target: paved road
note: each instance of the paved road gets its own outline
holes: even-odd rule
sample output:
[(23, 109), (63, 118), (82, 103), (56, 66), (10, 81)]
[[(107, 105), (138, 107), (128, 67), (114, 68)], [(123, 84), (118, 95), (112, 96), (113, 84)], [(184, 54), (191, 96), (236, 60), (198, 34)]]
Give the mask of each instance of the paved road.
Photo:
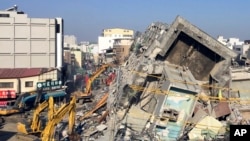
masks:
[(18, 124), (14, 123), (7, 123), (3, 126), (4, 127), (0, 129), (0, 140), (3, 141), (17, 141), (17, 138), (16, 140), (15, 135), (17, 132), (16, 125)]

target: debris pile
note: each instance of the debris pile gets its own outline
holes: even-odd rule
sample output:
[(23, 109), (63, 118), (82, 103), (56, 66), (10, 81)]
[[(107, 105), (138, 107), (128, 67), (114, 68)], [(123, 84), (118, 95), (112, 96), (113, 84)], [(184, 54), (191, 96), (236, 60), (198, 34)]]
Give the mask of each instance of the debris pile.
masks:
[[(178, 16), (171, 25), (158, 22), (152, 23), (143, 34), (137, 37), (131, 47), (130, 57), (121, 69), (120, 75), (118, 75), (117, 88), (115, 95), (114, 105), (111, 110), (115, 112), (115, 126), (111, 127), (116, 131), (115, 136), (115, 140), (196, 140), (228, 139), (228, 126), (231, 124), (242, 124), (242, 120), (239, 115), (243, 116), (237, 108), (232, 108), (232, 106), (238, 103), (239, 99), (235, 97), (231, 88), (232, 84), (232, 62), (237, 56), (237, 54), (183, 18)], [(249, 124), (249, 121), (244, 122)]]

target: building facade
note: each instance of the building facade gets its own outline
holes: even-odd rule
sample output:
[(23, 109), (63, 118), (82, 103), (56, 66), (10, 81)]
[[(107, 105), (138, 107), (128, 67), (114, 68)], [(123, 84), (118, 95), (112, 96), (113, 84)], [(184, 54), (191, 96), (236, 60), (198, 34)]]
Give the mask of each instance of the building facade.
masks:
[(72, 35), (64, 35), (64, 43), (71, 45), (76, 45), (77, 44), (77, 40), (76, 36)]
[(10, 91), (14, 91), (18, 94), (24, 93), (27, 92), (31, 92), (36, 91), (37, 87), (37, 83), (40, 82), (55, 81), (60, 80), (60, 76), (61, 74), (59, 70), (57, 69), (36, 68), (35, 68), (18, 68), (14, 69), (0, 69), (0, 90)]
[(74, 66), (78, 68), (82, 68), (83, 60), (83, 52), (79, 49), (72, 49), (71, 52), (71, 57), (74, 56), (75, 61), (74, 64), (75, 62)]
[(129, 55), (130, 48), (133, 42), (133, 39), (115, 39), (114, 42), (113, 51), (115, 54), (115, 58), (118, 64), (121, 64), (125, 62)]
[(47, 18), (29, 18), (28, 15), (23, 12), (13, 11), (0, 11), (0, 60), (6, 60), (4, 61), (0, 61), (0, 68), (31, 68), (46, 67), (44, 68), (56, 67), (60, 68), (63, 64), (63, 18), (53, 18), (55, 19)]
[(232, 50), (234, 49), (234, 46), (239, 46), (244, 44), (244, 43), (242, 40), (241, 42), (239, 38), (230, 38), (226, 39), (222, 36), (218, 36), (217, 40), (224, 45), (225, 45)]
[(111, 49), (113, 49), (114, 39), (120, 38), (129, 39), (133, 38), (134, 34), (134, 31), (133, 30), (118, 28), (113, 28), (109, 29), (104, 29), (102, 33), (102, 36), (99, 36), (98, 39), (98, 43), (99, 47), (98, 52), (101, 53), (106, 53), (106, 50)]

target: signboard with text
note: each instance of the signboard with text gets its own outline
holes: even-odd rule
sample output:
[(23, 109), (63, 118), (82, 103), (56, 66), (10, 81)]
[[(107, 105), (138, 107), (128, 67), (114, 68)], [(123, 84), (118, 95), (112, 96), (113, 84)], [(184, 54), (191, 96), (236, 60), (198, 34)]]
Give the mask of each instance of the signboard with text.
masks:
[(0, 99), (14, 98), (16, 98), (16, 94), (15, 90), (0, 90)]
[(54, 80), (54, 81), (39, 82), (37, 82), (37, 87), (38, 89), (41, 88), (46, 91), (47, 90), (53, 90), (60, 89), (62, 86), (62, 81), (58, 80)]

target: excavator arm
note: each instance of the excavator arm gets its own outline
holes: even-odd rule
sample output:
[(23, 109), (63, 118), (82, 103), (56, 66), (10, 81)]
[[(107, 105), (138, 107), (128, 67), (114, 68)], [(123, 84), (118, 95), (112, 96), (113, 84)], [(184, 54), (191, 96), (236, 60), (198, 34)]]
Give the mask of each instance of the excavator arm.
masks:
[[(77, 91), (76, 91), (72, 94), (75, 95), (77, 98), (77, 102), (81, 99), (87, 99), (91, 98), (91, 85), (96, 78), (102, 73), (106, 70), (107, 66), (108, 67), (113, 65), (107, 64), (102, 65), (99, 69), (98, 67), (98, 70), (93, 73), (93, 74), (89, 79), (86, 85), (86, 89), (85, 92)], [(81, 104), (83, 102), (82, 100)]]
[(103, 72), (107, 69), (106, 68), (110, 66), (111, 65), (105, 64), (103, 65), (99, 68), (98, 69), (98, 70), (94, 72), (94, 73), (90, 78), (88, 81), (86, 88), (86, 93), (90, 93), (91, 91), (91, 85), (94, 80)]
[(69, 133), (72, 133), (73, 128), (75, 120), (76, 101), (76, 98), (74, 97), (73, 96), (70, 102), (71, 103), (65, 104), (54, 114), (53, 119), (49, 120), (46, 127), (45, 128), (41, 134), (42, 141), (49, 141), (53, 140), (53, 138), (55, 127), (63, 118), (69, 111)]
[(44, 101), (43, 103), (39, 104), (37, 108), (35, 110), (33, 115), (32, 122), (30, 128), (26, 125), (27, 124), (21, 123), (19, 122), (17, 125), (18, 132), (26, 134), (37, 133), (35, 132), (40, 132), (39, 129), (41, 122), (40, 124), (39, 117), (40, 113), (48, 107), (49, 107), (48, 114), (48, 119), (51, 119), (53, 115), (54, 109), (53, 107), (54, 105), (53, 97), (51, 97), (50, 96), (49, 101)]

